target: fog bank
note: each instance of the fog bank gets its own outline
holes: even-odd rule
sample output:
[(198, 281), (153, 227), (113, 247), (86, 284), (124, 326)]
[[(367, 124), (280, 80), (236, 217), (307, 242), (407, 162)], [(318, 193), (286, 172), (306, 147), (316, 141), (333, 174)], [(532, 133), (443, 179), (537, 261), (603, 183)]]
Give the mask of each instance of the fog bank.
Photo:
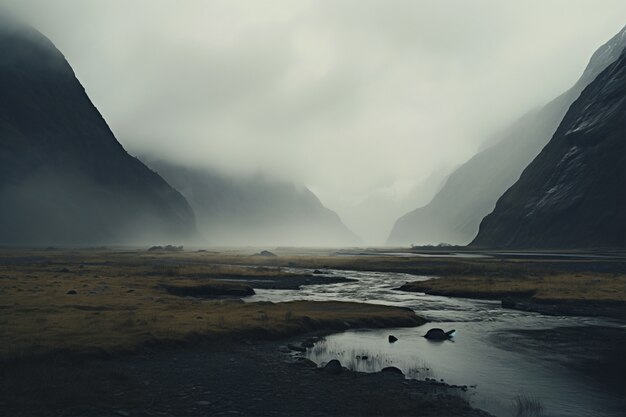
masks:
[[(337, 211), (348, 226), (370, 244), (382, 244), (389, 231), (388, 226), (408, 205), (424, 203), (451, 169), (470, 158), (493, 132), (568, 89), (580, 75), (593, 51), (621, 28), (626, 20), (626, 4), (622, 1), (437, 1), (211, 1), (121, 0), (93, 1), (0, 0), (0, 5), (19, 14), (50, 38), (63, 52), (92, 99), (120, 141), (133, 154), (150, 153), (180, 163), (202, 166), (233, 174), (262, 172), (272, 177), (305, 185), (315, 192), (325, 206)], [(421, 186), (431, 177), (438, 185)]]

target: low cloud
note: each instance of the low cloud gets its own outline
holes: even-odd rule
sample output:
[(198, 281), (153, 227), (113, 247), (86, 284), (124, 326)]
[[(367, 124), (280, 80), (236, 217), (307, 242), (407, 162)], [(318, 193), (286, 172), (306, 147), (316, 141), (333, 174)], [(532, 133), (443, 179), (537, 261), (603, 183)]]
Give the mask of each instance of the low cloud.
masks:
[(0, 0), (3, 6), (18, 13), (49, 37), (64, 53), (92, 99), (125, 147), (135, 154), (151, 154), (234, 173), (262, 172), (310, 186), (328, 207), (338, 210), (349, 226), (353, 222), (372, 243), (382, 243), (385, 237), (379, 229), (365, 230), (368, 223), (354, 212), (375, 194), (390, 199), (390, 211), (378, 210), (371, 223), (389, 222), (398, 209), (392, 202), (401, 200), (431, 174), (457, 165), (472, 156), (489, 134), (528, 110), (553, 98), (576, 81), (594, 50), (626, 23), (626, 4), (622, 1), (543, 1), (505, 2), (493, 0), (465, 1), (362, 0), (314, 1), (222, 1), (116, 0), (88, 1)]

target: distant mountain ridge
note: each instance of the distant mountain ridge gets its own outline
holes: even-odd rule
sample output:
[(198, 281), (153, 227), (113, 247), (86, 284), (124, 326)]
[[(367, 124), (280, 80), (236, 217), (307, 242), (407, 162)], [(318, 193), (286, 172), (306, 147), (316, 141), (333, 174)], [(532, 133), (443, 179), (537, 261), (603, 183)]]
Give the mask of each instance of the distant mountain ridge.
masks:
[(196, 232), (193, 212), (183, 197), (160, 177), (137, 159), (129, 155), (117, 140), (98, 111), (91, 102), (61, 52), (44, 36), (35, 30), (0, 16), (0, 173), (0, 244), (38, 245), (159, 242), (192, 237)]
[(449, 178), (445, 185), (429, 204), (408, 213), (397, 220), (389, 236), (387, 245), (432, 244), (443, 242), (454, 244), (467, 244), (476, 236), (481, 220), (492, 211), (498, 198), (518, 179), (524, 169), (549, 141), (570, 106), (588, 84), (602, 71), (619, 57), (619, 53), (626, 45), (626, 26), (594, 53), (581, 77), (573, 87), (540, 109), (528, 113), (502, 132), (499, 139), (492, 141), (493, 145), (481, 151), (460, 167)]
[(287, 182), (271, 180), (258, 176), (227, 176), (208, 169), (190, 168), (160, 160), (146, 162), (184, 195), (191, 205), (196, 215), (198, 228), (208, 242), (213, 245), (232, 246), (253, 246), (266, 245), (289, 246), (334, 246), (357, 245), (361, 240), (347, 228), (335, 212), (323, 206), (319, 199), (307, 188)]
[(626, 48), (617, 61), (610, 65), (584, 89), (580, 96), (571, 106), (549, 143), (524, 171), (518, 181), (499, 199), (493, 212), (482, 221), (479, 232), (471, 245), (486, 247), (529, 248), (561, 248), (626, 247)]

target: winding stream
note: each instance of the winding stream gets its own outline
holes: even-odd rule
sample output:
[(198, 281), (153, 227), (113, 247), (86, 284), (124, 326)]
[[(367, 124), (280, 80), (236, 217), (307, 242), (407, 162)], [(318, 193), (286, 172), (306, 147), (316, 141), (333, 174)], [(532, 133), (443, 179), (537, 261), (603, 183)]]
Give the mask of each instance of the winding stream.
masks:
[[(522, 329), (547, 329), (576, 326), (583, 332), (591, 326), (624, 327), (623, 323), (602, 318), (558, 317), (545, 316), (534, 313), (502, 309), (499, 302), (435, 296), (393, 290), (407, 281), (425, 280), (429, 277), (406, 274), (331, 270), (327, 274), (354, 278), (355, 282), (305, 286), (298, 290), (260, 290), (249, 301), (329, 300), (354, 301), (409, 307), (431, 322), (421, 327), (362, 331), (351, 331), (330, 335), (307, 351), (306, 356), (318, 364), (338, 358), (345, 367), (362, 372), (375, 372), (390, 364), (402, 369), (407, 377), (420, 379), (431, 378), (442, 379), (449, 384), (470, 386), (467, 396), (474, 406), (500, 416), (515, 415), (512, 409), (512, 400), (519, 395), (540, 401), (544, 416), (574, 416), (579, 417), (622, 416), (626, 407), (626, 400), (619, 393), (610, 393), (596, 382), (583, 376), (567, 366), (568, 354), (542, 349), (539, 342), (524, 340), (525, 347), (536, 345), (536, 349), (516, 349), (520, 336), (511, 331)], [(422, 337), (426, 330), (433, 327), (457, 330), (453, 341), (433, 342)], [(390, 345), (387, 338), (391, 333), (400, 340)], [(295, 270), (300, 273), (312, 271)], [(366, 356), (366, 360), (356, 358)]]

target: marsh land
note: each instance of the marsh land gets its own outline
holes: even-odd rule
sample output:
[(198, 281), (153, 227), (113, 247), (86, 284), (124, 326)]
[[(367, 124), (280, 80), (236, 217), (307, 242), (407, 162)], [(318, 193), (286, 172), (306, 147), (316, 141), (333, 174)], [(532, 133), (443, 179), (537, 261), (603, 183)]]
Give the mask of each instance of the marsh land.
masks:
[[(508, 300), (503, 307), (534, 309), (534, 305), (553, 306), (549, 314), (606, 315), (621, 323), (626, 299), (625, 258), (619, 253), (562, 253), (557, 255), (475, 253), (418, 251), (343, 251), (272, 248), (273, 256), (252, 249), (226, 250), (149, 251), (145, 249), (60, 249), (32, 250), (4, 248), (0, 255), (0, 409), (11, 415), (434, 415), (486, 415), (469, 404), (497, 412), (504, 407), (483, 407), (462, 384), (436, 382), (425, 373), (407, 378), (380, 371), (385, 360), (348, 358), (320, 348), (336, 339), (309, 339), (361, 329), (382, 329), (362, 335), (375, 339), (371, 346), (385, 342), (389, 331), (400, 336), (399, 349), (414, 349), (406, 343), (440, 320), (439, 313), (413, 307), (414, 300), (455, 300), (444, 296), (498, 300), (498, 304), (477, 304), (456, 314), (469, 317), (492, 308), (503, 311), (499, 300)], [(607, 346), (596, 361), (580, 357), (580, 375), (593, 375), (619, 391), (624, 379), (610, 370), (620, 369), (619, 350), (613, 342), (620, 330), (598, 331), (593, 336)], [(500, 345), (511, 345), (510, 340), (548, 339), (539, 335), (541, 330), (525, 328), (498, 338)], [(335, 357), (351, 370), (370, 372), (325, 371), (323, 365)], [(372, 289), (384, 281), (384, 291), (399, 299), (377, 297)], [(432, 345), (432, 362), (448, 348)], [(557, 333), (569, 337), (566, 329), (560, 333), (547, 332), (558, 343)], [(359, 296), (363, 286), (369, 289), (368, 295)], [(600, 377), (594, 369), (609, 370)], [(536, 350), (534, 342), (525, 349)]]

